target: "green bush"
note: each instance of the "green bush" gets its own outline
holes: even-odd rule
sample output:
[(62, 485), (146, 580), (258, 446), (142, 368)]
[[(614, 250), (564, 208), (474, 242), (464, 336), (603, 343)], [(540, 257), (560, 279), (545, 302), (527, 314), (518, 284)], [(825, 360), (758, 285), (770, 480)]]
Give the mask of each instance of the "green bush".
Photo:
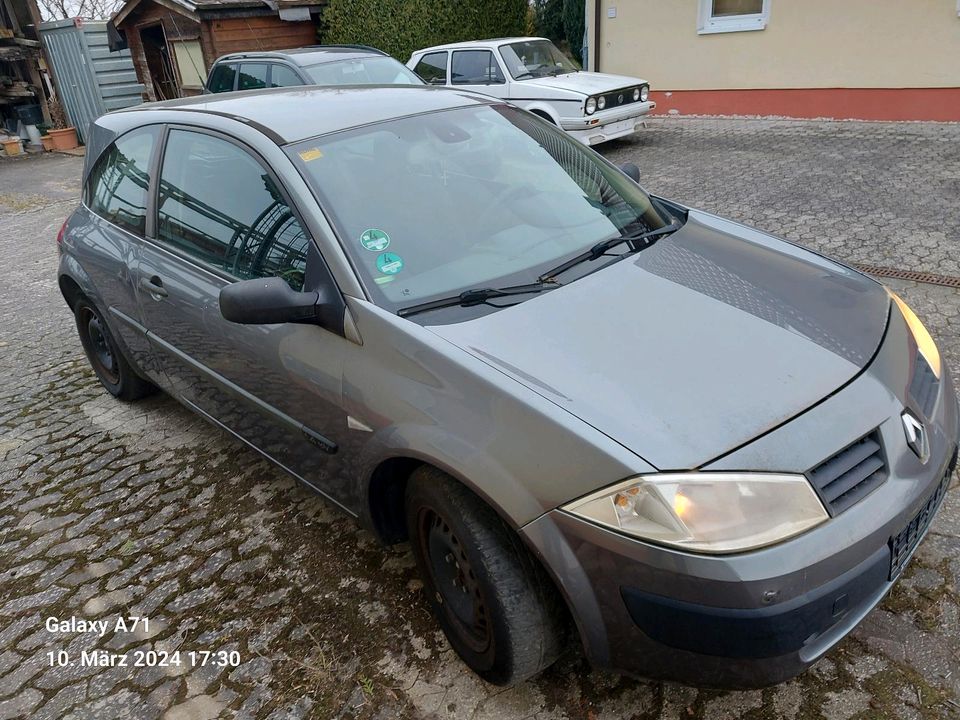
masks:
[(528, 0), (330, 0), (322, 19), (325, 43), (360, 43), (379, 48), (405, 62), (416, 49), (456, 41), (512, 36), (525, 34)]
[(549, 38), (556, 43), (561, 43), (564, 39), (563, 8), (564, 0), (534, 0), (534, 5), (536, 16), (536, 32), (538, 36)]
[(581, 60), (583, 44), (583, 37), (585, 30), (585, 0), (563, 0), (562, 16), (564, 33), (571, 53), (579, 64)]

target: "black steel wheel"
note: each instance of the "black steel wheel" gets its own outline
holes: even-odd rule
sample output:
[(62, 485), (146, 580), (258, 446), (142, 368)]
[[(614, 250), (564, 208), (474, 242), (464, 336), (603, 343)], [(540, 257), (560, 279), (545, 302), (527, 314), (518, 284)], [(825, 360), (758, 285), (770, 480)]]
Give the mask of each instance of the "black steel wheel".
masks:
[(102, 385), (115, 397), (126, 400), (135, 400), (150, 394), (157, 389), (154, 385), (137, 374), (118, 346), (101, 314), (87, 298), (80, 298), (76, 303), (74, 309), (75, 319), (82, 346), (93, 370)]
[(490, 507), (464, 485), (434, 467), (424, 466), (413, 473), (406, 490), (406, 514), (411, 543), (429, 604), (450, 643), (466, 664), (485, 680), (498, 685), (513, 685), (541, 672), (558, 658), (565, 645), (569, 623), (565, 603), (546, 573), (515, 532)]

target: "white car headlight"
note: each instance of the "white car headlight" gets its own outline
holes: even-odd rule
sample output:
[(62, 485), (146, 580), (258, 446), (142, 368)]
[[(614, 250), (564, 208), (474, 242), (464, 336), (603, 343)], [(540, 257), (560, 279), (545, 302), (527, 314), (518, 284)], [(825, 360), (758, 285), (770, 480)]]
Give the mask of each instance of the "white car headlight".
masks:
[(640, 88), (640, 101), (645, 102), (648, 100), (649, 94), (649, 87), (645, 85)]
[(586, 114), (590, 115), (594, 114), (597, 108), (597, 103), (596, 99), (591, 97), (586, 102), (585, 108)]
[(667, 473), (636, 477), (566, 505), (561, 510), (641, 539), (693, 552), (708, 553), (730, 553), (747, 551), (776, 543), (797, 535), (827, 520), (829, 516), (808, 480), (802, 475), (750, 473), (691, 472), (687, 473)]
[(932, 337), (921, 321), (907, 304), (894, 292), (887, 288), (888, 293), (894, 301), (904, 318), (917, 344), (920, 353), (928, 363), (935, 376), (939, 379), (942, 371), (941, 358), (937, 347)]
[(600, 96), (597, 100), (597, 108), (602, 111), (605, 107), (606, 103), (605, 98), (604, 96)]
[(640, 88), (635, 88), (633, 92), (633, 101), (635, 102), (641, 99), (641, 93)]

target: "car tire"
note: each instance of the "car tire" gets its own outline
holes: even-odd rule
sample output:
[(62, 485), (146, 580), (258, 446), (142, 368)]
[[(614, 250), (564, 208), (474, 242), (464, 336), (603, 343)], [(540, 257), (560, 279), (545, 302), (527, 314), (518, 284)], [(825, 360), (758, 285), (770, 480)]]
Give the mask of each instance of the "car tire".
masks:
[(541, 672), (557, 659), (565, 646), (569, 624), (565, 603), (540, 564), (494, 510), (463, 485), (436, 468), (424, 466), (413, 473), (406, 491), (406, 520), (413, 551), (429, 603), (452, 647), (472, 670), (488, 682), (499, 685), (513, 685)]
[(110, 394), (119, 399), (130, 401), (136, 400), (151, 394), (158, 388), (137, 374), (119, 348), (102, 316), (89, 300), (81, 298), (75, 303), (74, 312), (78, 331), (85, 354), (99, 381)]

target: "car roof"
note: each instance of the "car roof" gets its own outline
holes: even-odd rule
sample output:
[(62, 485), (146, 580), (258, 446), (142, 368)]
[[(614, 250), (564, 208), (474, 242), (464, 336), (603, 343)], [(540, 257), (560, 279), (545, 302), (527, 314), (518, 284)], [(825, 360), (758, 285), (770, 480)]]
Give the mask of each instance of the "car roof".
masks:
[(305, 66), (320, 63), (374, 56), (387, 56), (387, 53), (372, 47), (361, 45), (318, 45), (305, 47), (281, 50), (261, 51), (245, 51), (227, 54), (218, 58), (216, 62), (232, 61), (244, 59), (280, 59), (287, 60), (301, 66)]
[(470, 41), (465, 41), (434, 46), (414, 51), (414, 54), (451, 49), (468, 48), (493, 48), (512, 43), (519, 42), (541, 40), (548, 40), (548, 38), (527, 36), (529, 37), (516, 37), (498, 38)]
[[(378, 85), (285, 87), (216, 94), (207, 94), (167, 101), (143, 104), (98, 117), (97, 124), (111, 129), (115, 122), (129, 128), (158, 121), (150, 114), (159, 111), (194, 115), (189, 121), (194, 124), (199, 116), (210, 117), (209, 128), (223, 127), (223, 118), (242, 122), (261, 131), (279, 145), (286, 144), (337, 131), (392, 119), (462, 107), (503, 102), (492, 97), (463, 90), (432, 86)], [(136, 115), (142, 116), (142, 123), (137, 121)]]

